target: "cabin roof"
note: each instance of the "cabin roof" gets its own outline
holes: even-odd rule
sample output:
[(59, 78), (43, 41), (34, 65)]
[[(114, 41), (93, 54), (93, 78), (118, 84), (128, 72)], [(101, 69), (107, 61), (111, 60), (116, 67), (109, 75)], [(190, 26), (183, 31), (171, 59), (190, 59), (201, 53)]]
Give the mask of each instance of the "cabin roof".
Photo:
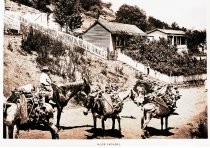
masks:
[(185, 32), (181, 30), (177, 30), (167, 29), (161, 29), (158, 28), (151, 30), (146, 33), (149, 34), (156, 31), (159, 31), (166, 34), (170, 34), (183, 35), (185, 34)]
[(120, 23), (114, 22), (109, 22), (105, 20), (100, 19), (98, 20), (89, 28), (84, 32), (86, 32), (96, 25), (97, 24), (99, 24), (108, 31), (112, 34), (119, 34), (124, 33), (130, 35), (144, 35), (145, 37), (146, 33), (144, 32), (135, 25), (127, 24)]

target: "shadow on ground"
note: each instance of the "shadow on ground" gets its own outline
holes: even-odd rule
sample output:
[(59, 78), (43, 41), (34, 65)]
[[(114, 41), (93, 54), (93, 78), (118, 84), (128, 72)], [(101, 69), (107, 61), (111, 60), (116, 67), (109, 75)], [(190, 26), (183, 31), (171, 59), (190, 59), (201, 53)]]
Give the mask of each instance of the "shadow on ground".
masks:
[[(38, 130), (47, 131), (50, 129), (42, 124), (36, 125), (29, 124), (31, 125), (27, 124), (22, 125), (20, 126), (20, 130)], [(79, 126), (60, 126), (59, 130), (65, 130), (78, 128), (89, 127), (94, 127), (90, 125), (81, 125)]]
[(91, 134), (87, 135), (86, 134), (87, 139), (92, 139), (97, 138), (97, 139), (101, 137), (105, 138), (104, 137), (120, 138), (124, 137), (124, 135), (122, 135), (121, 131), (115, 129), (113, 130), (111, 129), (103, 131), (103, 130), (102, 128), (98, 128), (96, 129), (92, 128), (92, 129), (85, 130), (89, 133)]
[(26, 130), (24, 131), (31, 130), (38, 130), (47, 131), (50, 129), (48, 127), (43, 125), (44, 124), (34, 124), (26, 123), (28, 124), (24, 124), (20, 125), (20, 130)]
[(148, 131), (150, 136), (170, 136), (175, 134), (171, 132), (169, 130), (174, 128), (169, 128), (166, 130), (162, 130), (151, 127), (146, 127), (146, 129), (144, 130)]
[(60, 128), (63, 130), (65, 130), (77, 128), (90, 127), (94, 127), (91, 125), (81, 125), (79, 126), (61, 126)]

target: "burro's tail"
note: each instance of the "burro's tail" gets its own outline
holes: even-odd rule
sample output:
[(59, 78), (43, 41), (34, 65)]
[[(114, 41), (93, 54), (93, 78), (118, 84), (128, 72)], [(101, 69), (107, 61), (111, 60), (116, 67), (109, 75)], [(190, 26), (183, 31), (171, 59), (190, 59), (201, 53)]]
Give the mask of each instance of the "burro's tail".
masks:
[(146, 111), (144, 107), (143, 106), (143, 112), (144, 118), (146, 121)]

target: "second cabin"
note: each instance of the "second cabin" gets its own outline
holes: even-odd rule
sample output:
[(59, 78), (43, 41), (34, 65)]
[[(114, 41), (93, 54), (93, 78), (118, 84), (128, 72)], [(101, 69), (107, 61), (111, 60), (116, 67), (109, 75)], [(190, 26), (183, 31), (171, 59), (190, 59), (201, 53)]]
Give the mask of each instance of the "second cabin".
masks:
[(113, 57), (116, 55), (117, 51), (124, 47), (125, 44), (129, 37), (134, 36), (146, 36), (146, 32), (145, 34), (141, 29), (140, 30), (137, 26), (129, 24), (125, 24), (114, 22), (110, 22), (103, 20), (97, 20), (94, 24), (90, 26), (90, 28), (85, 31), (82, 36), (83, 40), (85, 40), (105, 50), (107, 50), (110, 56)]

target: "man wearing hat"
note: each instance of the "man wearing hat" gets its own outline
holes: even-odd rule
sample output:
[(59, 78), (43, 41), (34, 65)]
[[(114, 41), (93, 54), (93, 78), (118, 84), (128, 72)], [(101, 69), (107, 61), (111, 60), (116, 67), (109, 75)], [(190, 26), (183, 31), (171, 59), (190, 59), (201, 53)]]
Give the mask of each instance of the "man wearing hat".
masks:
[[(41, 70), (42, 74), (41, 72), (40, 79), (40, 81), (41, 87), (43, 91), (42, 92), (42, 97), (41, 104), (42, 104), (49, 101), (50, 100), (49, 104), (50, 103), (56, 104), (51, 100), (53, 96), (53, 90), (51, 86), (52, 81), (51, 80), (49, 76), (49, 68), (46, 66), (44, 66)], [(46, 99), (48, 100), (45, 100)]]

